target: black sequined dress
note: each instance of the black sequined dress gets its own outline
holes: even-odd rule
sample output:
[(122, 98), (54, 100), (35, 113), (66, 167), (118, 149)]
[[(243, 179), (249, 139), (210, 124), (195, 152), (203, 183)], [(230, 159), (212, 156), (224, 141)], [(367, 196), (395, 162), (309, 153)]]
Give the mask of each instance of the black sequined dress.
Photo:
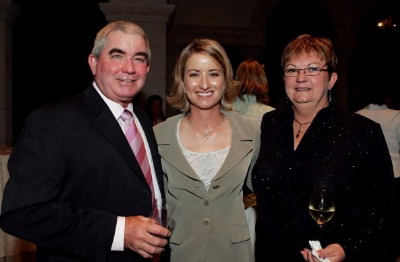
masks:
[(285, 261), (289, 262), (304, 261), (300, 253), (303, 248), (309, 248), (308, 240), (314, 240), (319, 237), (317, 224), (310, 216), (308, 208), (309, 197), (313, 186), (317, 184), (329, 184), (334, 188), (336, 211), (333, 219), (324, 225), (320, 241), (323, 247), (332, 243), (338, 243), (345, 249), (346, 261), (394, 261), (384, 256), (391, 256), (390, 241), (385, 233), (392, 231), (390, 225), (394, 196), (394, 178), (391, 161), (384, 137), (379, 125), (369, 119), (353, 113), (342, 112), (334, 107), (330, 106), (319, 111), (295, 151), (293, 144), (293, 111), (291, 107), (270, 112), (264, 115), (261, 127), (261, 147), (259, 157), (252, 174), (253, 187), (257, 197), (257, 208), (258, 214), (256, 230), (256, 262)]

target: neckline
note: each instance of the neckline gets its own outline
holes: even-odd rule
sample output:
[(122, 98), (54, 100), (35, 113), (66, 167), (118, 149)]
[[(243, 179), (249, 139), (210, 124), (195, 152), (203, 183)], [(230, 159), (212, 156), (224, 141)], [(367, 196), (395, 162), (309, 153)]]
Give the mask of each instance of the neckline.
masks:
[(299, 138), (301, 131), (302, 126), (304, 125), (311, 124), (313, 120), (312, 120), (308, 122), (301, 122), (294, 118), (293, 119), (294, 121), (299, 124), (299, 129), (295, 136), (297, 138)]
[(223, 123), (225, 119), (225, 115), (223, 113), (222, 115), (222, 119), (215, 125), (209, 128), (203, 129), (199, 128), (195, 126), (191, 123), (190, 118), (188, 118), (186, 119), (189, 126), (198, 130), (203, 133), (204, 136), (206, 140), (212, 140), (216, 135), (214, 129)]

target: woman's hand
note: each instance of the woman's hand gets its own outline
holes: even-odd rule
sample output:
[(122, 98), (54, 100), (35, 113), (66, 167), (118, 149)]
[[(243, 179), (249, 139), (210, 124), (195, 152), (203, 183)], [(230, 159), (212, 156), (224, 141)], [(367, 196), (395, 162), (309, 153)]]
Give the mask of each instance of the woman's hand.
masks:
[[(324, 248), (317, 251), (318, 254), (320, 258), (325, 258), (332, 262), (340, 262), (344, 261), (345, 257), (345, 253), (343, 248), (338, 244), (330, 244)], [(321, 260), (314, 256), (311, 251), (310, 249), (305, 248), (304, 250), (300, 251), (305, 261), (312, 262), (320, 262)]]

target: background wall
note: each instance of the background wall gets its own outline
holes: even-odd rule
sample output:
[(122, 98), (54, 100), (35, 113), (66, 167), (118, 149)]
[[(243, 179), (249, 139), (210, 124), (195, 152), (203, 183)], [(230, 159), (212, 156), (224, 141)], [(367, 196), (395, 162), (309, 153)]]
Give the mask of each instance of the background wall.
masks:
[[(284, 98), (280, 61), (280, 57), (283, 47), (292, 39), (302, 33), (331, 37), (334, 42), (339, 58), (339, 80), (333, 93), (344, 110), (355, 110), (363, 106), (363, 95), (366, 88), (374, 89), (378, 92), (387, 88), (393, 91), (393, 96), (399, 97), (400, 87), (396, 78), (397, 72), (396, 64), (400, 57), (399, 44), (400, 27), (388, 27), (384, 29), (376, 27), (377, 21), (392, 17), (392, 23), (400, 24), (400, 0), (302, 0), (250, 0), (242, 1), (220, 0), (112, 0), (108, 1), (90, 0), (49, 1), (21, 0), (12, 0), (20, 9), (20, 13), (13, 24), (12, 49), (13, 55), (12, 94), (12, 128), (15, 140), (20, 132), (27, 115), (35, 107), (82, 91), (92, 81), (87, 60), (96, 33), (106, 22), (106, 15), (98, 5), (111, 4), (137, 6), (144, 8), (148, 5), (155, 6), (173, 6), (173, 11), (166, 24), (166, 32), (158, 32), (166, 36), (165, 68), (151, 68), (147, 90), (162, 90), (162, 96), (167, 93), (173, 66), (182, 47), (194, 38), (201, 37), (212, 38), (222, 43), (228, 52), (234, 69), (245, 58), (255, 58), (264, 64), (270, 84), (272, 105), (277, 107)], [(165, 70), (165, 83), (152, 79), (154, 71)], [(128, 9), (121, 12), (121, 17), (126, 17), (133, 11)], [(167, 106), (167, 114), (171, 115), (177, 112)], [(154, 44), (160, 44), (155, 39)], [(156, 64), (158, 58), (154, 57)]]

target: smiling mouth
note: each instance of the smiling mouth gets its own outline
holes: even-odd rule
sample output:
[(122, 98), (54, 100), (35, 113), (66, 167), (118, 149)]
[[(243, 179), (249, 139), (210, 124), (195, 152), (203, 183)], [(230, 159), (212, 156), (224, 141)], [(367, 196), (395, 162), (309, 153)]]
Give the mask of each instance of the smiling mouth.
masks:
[(120, 79), (119, 81), (126, 83), (132, 83), (136, 80), (128, 79)]
[(204, 97), (212, 95), (213, 92), (198, 92), (197, 95)]
[(302, 87), (296, 87), (295, 90), (298, 91), (308, 91), (312, 88)]

